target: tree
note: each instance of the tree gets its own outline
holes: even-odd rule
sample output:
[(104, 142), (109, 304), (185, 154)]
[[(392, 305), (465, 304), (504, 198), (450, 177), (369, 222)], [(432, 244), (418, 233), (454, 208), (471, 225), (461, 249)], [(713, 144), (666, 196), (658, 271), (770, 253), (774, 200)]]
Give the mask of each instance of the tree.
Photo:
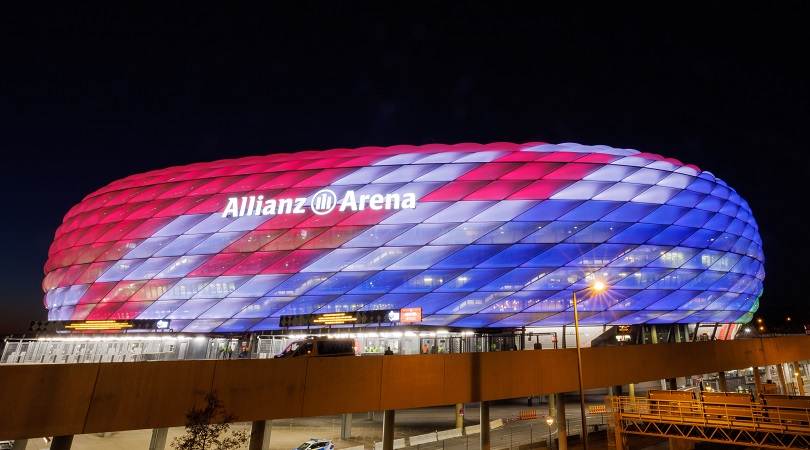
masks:
[(199, 409), (195, 406), (185, 416), (187, 420), (185, 427), (186, 434), (173, 440), (171, 447), (177, 450), (231, 450), (239, 448), (248, 441), (248, 433), (243, 430), (232, 430), (229, 436), (219, 437), (228, 431), (231, 423), (237, 420), (236, 416), (227, 412), (222, 402), (219, 398), (216, 389), (205, 396), (206, 405), (203, 409)]

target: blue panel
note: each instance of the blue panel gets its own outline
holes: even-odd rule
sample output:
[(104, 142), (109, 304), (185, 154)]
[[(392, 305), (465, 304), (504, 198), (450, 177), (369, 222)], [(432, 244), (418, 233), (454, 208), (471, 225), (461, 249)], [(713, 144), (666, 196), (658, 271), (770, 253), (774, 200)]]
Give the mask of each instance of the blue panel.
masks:
[(400, 235), (412, 227), (412, 224), (396, 224), (392, 225), (376, 225), (353, 238), (341, 247), (377, 247), (383, 245), (392, 239)]
[(171, 222), (152, 235), (156, 237), (161, 236), (179, 236), (210, 216), (207, 214), (198, 214), (196, 215), (187, 215), (179, 216)]
[(470, 244), (488, 233), (503, 223), (501, 222), (488, 222), (486, 223), (468, 223), (462, 224), (431, 242), (430, 245), (442, 245), (465, 244)]
[(520, 291), (509, 295), (490, 305), (484, 312), (493, 313), (502, 313), (506, 312), (513, 313), (517, 313), (538, 304), (546, 298), (554, 293), (553, 291)]
[(677, 269), (669, 273), (651, 286), (650, 287), (654, 289), (678, 289), (700, 274), (702, 271), (682, 269)]
[(178, 259), (175, 257), (166, 257), (162, 258), (150, 258), (127, 275), (123, 280), (148, 280), (153, 278)]
[(121, 280), (145, 261), (146, 260), (120, 260), (106, 270), (95, 282), (117, 281)]
[(225, 227), (232, 223), (234, 219), (230, 216), (226, 218), (222, 217), (221, 214), (212, 214), (210, 215), (205, 215), (205, 220), (203, 220), (186, 231), (185, 234), (193, 235), (194, 234), (212, 234), (220, 231)]
[(591, 198), (614, 184), (614, 183), (594, 181), (584, 181), (580, 180), (575, 182), (574, 184), (551, 196), (552, 199), (574, 199)]
[(249, 330), (253, 326), (259, 322), (259, 319), (231, 319), (226, 321), (212, 331), (225, 333), (236, 332), (241, 332), (245, 330)]
[(432, 246), (422, 247), (422, 248), (393, 264), (388, 268), (391, 270), (404, 270), (425, 269), (442, 260), (451, 254), (461, 249), (461, 246), (442, 246), (438, 247)]
[(491, 207), (483, 211), (471, 219), (472, 222), (507, 221), (511, 221), (516, 216), (539, 203), (539, 200), (504, 200), (498, 202)]
[(649, 309), (658, 310), (673, 310), (677, 309), (694, 298), (697, 294), (696, 292), (688, 291), (682, 291), (675, 291), (660, 300), (649, 307)]
[[(610, 267), (644, 267), (652, 263), (661, 257), (669, 254), (668, 260), (675, 260), (679, 254), (677, 252), (673, 253), (667, 253), (670, 247), (663, 246), (641, 245), (629, 251), (614, 261), (610, 263)], [(652, 264), (653, 267), (669, 267), (674, 268), (682, 265), (685, 260), (678, 263), (656, 265)], [(629, 249), (633, 246), (625, 246), (624, 249)]]
[(258, 227), (272, 218), (270, 215), (261, 215), (259, 216), (244, 216), (235, 219), (231, 217), (227, 219), (231, 222), (218, 231), (225, 232), (245, 231), (244, 232), (255, 230)]
[(562, 216), (558, 220), (567, 221), (595, 221), (600, 219), (613, 210), (621, 206), (621, 202), (609, 201), (601, 201), (589, 200), (580, 205)]
[(710, 250), (703, 250), (700, 254), (692, 258), (683, 265), (683, 268), (692, 269), (707, 269), (710, 267), (723, 256), (724, 253), (716, 251)]
[(631, 184), (623, 184), (617, 184), (612, 186), (593, 197), (594, 200), (621, 201), (629, 201), (637, 196), (650, 186)]
[(689, 210), (686, 208), (668, 205), (663, 205), (640, 220), (640, 222), (647, 223), (667, 224), (671, 224), (675, 222)]
[(194, 277), (182, 279), (165, 292), (158, 300), (183, 299), (189, 299), (198, 292), (210, 283), (216, 277)]
[(472, 269), (465, 272), (437, 289), (438, 292), (469, 292), (480, 289), (484, 285), (493, 279), (505, 273), (507, 269)]
[(367, 255), (360, 258), (355, 262), (345, 267), (343, 271), (375, 271), (382, 270), (402, 258), (415, 251), (418, 247), (392, 247), (391, 246), (378, 248)]
[[(622, 310), (626, 311), (641, 310), (646, 308), (673, 291), (657, 290), (644, 290), (636, 291), (628, 290), (624, 292), (627, 296), (609, 308), (612, 310)], [(611, 287), (610, 292), (618, 290)]]
[(211, 236), (199, 244), (189, 251), (189, 254), (214, 254), (218, 253), (226, 247), (241, 238), (247, 232), (231, 232), (229, 233), (217, 233)]
[(172, 237), (154, 237), (144, 240), (135, 248), (129, 252), (124, 257), (127, 259), (148, 258), (168, 244), (176, 238)]
[(688, 323), (692, 320), (683, 320), (688, 317), (689, 317), (691, 312), (687, 311), (680, 311), (676, 312), (666, 311), (667, 312), (662, 311), (658, 316), (647, 321), (650, 324), (666, 324), (679, 323)]
[(445, 164), (438, 167), (426, 174), (414, 180), (420, 182), (431, 181), (454, 181), (462, 175), (480, 166), (478, 163), (467, 163), (463, 164)]
[(659, 269), (655, 268), (643, 268), (634, 272), (625, 278), (615, 283), (612, 287), (628, 289), (643, 289), (654, 283), (672, 271), (672, 269), (663, 268)]
[(346, 295), (341, 295), (335, 298), (327, 305), (322, 308), (323, 309), (331, 311), (356, 311), (360, 310), (379, 297), (377, 294), (363, 295), (356, 295), (348, 294)]
[(602, 220), (618, 222), (636, 222), (649, 214), (656, 209), (659, 205), (642, 203), (626, 203), (605, 216)]
[[(441, 269), (466, 268), (470, 268), (474, 267), (491, 256), (499, 253), (506, 249), (507, 245), (471, 245), (467, 246), (434, 265), (434, 268)], [(508, 264), (505, 266), (513, 267), (515, 264)], [(491, 267), (500, 267), (493, 264)]]
[(426, 218), (434, 215), (438, 212), (454, 203), (452, 202), (417, 202), (415, 209), (402, 210), (385, 219), (380, 223), (385, 224), (410, 224), (423, 222)]
[(465, 271), (462, 269), (431, 269), (422, 272), (410, 279), (405, 283), (393, 290), (398, 293), (429, 292), (435, 290), (459, 275)]
[(469, 316), (453, 322), (448, 325), (455, 327), (482, 327), (490, 325), (492, 323), (505, 318), (504, 315), (496, 314), (479, 314), (475, 315)]
[(630, 246), (623, 244), (602, 244), (597, 247), (590, 250), (576, 258), (572, 258), (567, 265), (572, 266), (584, 266), (593, 268), (605, 266), (628, 251)]
[(726, 232), (737, 236), (741, 236), (745, 229), (746, 223), (738, 219), (734, 219), (729, 225), (726, 229)]
[(567, 243), (600, 243), (606, 241), (630, 226), (630, 223), (604, 222), (598, 222), (590, 225), (564, 241)]
[(219, 301), (216, 299), (198, 299), (196, 300), (189, 300), (187, 301), (173, 312), (166, 317), (169, 319), (195, 319)]
[(741, 255), (726, 253), (710, 267), (710, 270), (724, 272), (730, 271), (737, 263), (742, 257)]
[(653, 185), (664, 179), (670, 172), (660, 170), (645, 168), (641, 168), (621, 181), (628, 183), (640, 184)]
[(89, 284), (84, 284), (80, 285), (74, 285), (70, 287), (67, 291), (63, 300), (61, 306), (73, 306), (77, 304), (82, 297), (87, 291), (90, 286)]
[(718, 212), (725, 202), (724, 200), (713, 196), (707, 196), (695, 207), (697, 208), (707, 210), (707, 211)]
[[(708, 289), (712, 286), (726, 274), (722, 272), (705, 271), (701, 272), (682, 287), (685, 290), (703, 290)], [(738, 277), (738, 275), (731, 274), (734, 277)]]
[[(460, 254), (466, 254), (468, 248), (482, 248), (491, 249), (492, 254), (501, 251), (483, 262), (477, 267), (484, 268), (513, 267), (521, 265), (552, 247), (552, 244), (515, 244), (505, 249), (501, 246), (470, 246), (448, 258), (448, 260), (452, 259)], [(480, 255), (485, 257), (490, 255), (486, 255), (482, 252)]]
[(351, 294), (381, 294), (386, 293), (401, 285), (417, 275), (420, 270), (404, 271), (385, 270), (367, 279), (351, 290)]
[(705, 309), (717, 299), (721, 294), (718, 292), (698, 292), (692, 291), (693, 297), (689, 300), (677, 308), (672, 309), (687, 310), (692, 310), (692, 311)]
[(570, 267), (565, 267), (557, 269), (550, 273), (544, 276), (534, 283), (527, 287), (527, 290), (561, 290), (566, 288), (572, 284), (573, 280), (577, 280), (583, 278), (585, 274), (582, 268)]
[[(357, 260), (373, 251), (373, 249), (367, 248), (340, 248), (331, 251), (302, 269), (301, 272), (336, 272), (345, 268)], [(358, 270), (364, 270), (361, 266)]]
[(396, 167), (394, 170), (373, 181), (373, 183), (394, 183), (409, 182), (435, 169), (435, 166), (425, 164), (423, 165), (408, 165)]
[(514, 219), (517, 221), (550, 221), (557, 220), (559, 217), (583, 203), (583, 200), (545, 200)]
[(477, 244), (497, 244), (516, 243), (528, 235), (548, 224), (547, 222), (507, 222), (498, 227), (486, 235), (476, 241)]
[(646, 311), (646, 310), (630, 314), (620, 319), (616, 325), (633, 324), (643, 324), (654, 320), (658, 317), (667, 312), (665, 311)]
[(333, 295), (345, 293), (354, 288), (359, 284), (374, 274), (374, 272), (340, 272), (333, 275), (323, 282), (309, 291), (310, 295)]
[(313, 296), (305, 295), (299, 297), (294, 301), (285, 306), (272, 315), (275, 317), (279, 317), (283, 315), (293, 315), (312, 314), (334, 300), (335, 296)]
[(669, 200), (667, 204), (692, 208), (698, 204), (706, 195), (691, 191), (685, 190), (680, 192), (674, 197)]
[(183, 255), (210, 236), (207, 234), (198, 234), (196, 235), (186, 235), (177, 237), (177, 238), (160, 251), (156, 252), (154, 256), (158, 257), (167, 256), (179, 256)]
[(676, 247), (662, 254), (660, 258), (650, 263), (649, 267), (658, 267), (677, 268), (682, 266), (691, 259), (698, 253), (697, 249), (681, 247)]
[(374, 300), (369, 302), (360, 309), (363, 310), (391, 310), (404, 308), (422, 296), (422, 293), (400, 294), (392, 294), (388, 293), (380, 296)]
[(617, 165), (606, 165), (587, 175), (583, 179), (587, 180), (604, 181), (612, 181), (616, 182), (620, 181), (639, 169), (636, 167)]
[[(181, 330), (184, 333), (207, 333), (212, 332), (220, 326), (221, 326), (224, 320), (207, 319), (205, 320), (199, 319), (201, 320), (190, 320), (188, 324)], [(172, 327), (182, 322), (173, 319), (172, 323)]]
[(562, 242), (570, 237), (591, 223), (586, 222), (551, 222), (534, 233), (521, 240), (522, 243), (557, 243)]
[(575, 259), (592, 248), (590, 245), (578, 244), (560, 244), (555, 246), (524, 264), (524, 266), (533, 267), (545, 267), (562, 266)]
[(710, 220), (714, 213), (708, 212), (703, 210), (695, 209), (691, 209), (685, 214), (676, 221), (675, 225), (685, 226), (698, 228), (702, 226), (709, 220)]
[(302, 295), (322, 282), (332, 275), (331, 273), (300, 273), (294, 275), (274, 288), (267, 292), (267, 295), (277, 296)]
[(440, 309), (456, 301), (464, 295), (463, 293), (429, 293), (409, 304), (408, 307), (413, 308), (421, 308), (422, 310), (423, 316), (433, 314)]
[(731, 234), (727, 233), (723, 233), (714, 240), (709, 247), (710, 249), (724, 251), (729, 251), (736, 244), (737, 240), (742, 239), (735, 235)]
[(723, 214), (716, 214), (707, 222), (703, 226), (704, 228), (714, 230), (721, 231), (725, 231), (726, 229), (731, 223), (733, 219), (730, 217)]
[(665, 245), (669, 245), (673, 246), (681, 244), (682, 241), (694, 233), (696, 229), (692, 228), (674, 226), (670, 226), (657, 235), (649, 239), (648, 244)]
[(396, 168), (392, 166), (368, 166), (366, 167), (361, 167), (341, 178), (333, 182), (332, 185), (364, 185), (393, 171)]
[(269, 274), (267, 275), (259, 275), (255, 276), (232, 293), (230, 297), (261, 297), (268, 293), (272, 289), (290, 277), (292, 275), (286, 274)]
[(241, 311), (249, 305), (255, 302), (256, 298), (229, 298), (220, 301), (199, 317), (202, 318), (228, 318), (233, 316), (237, 313)]
[(534, 268), (519, 268), (511, 270), (502, 276), (480, 288), (483, 291), (488, 291), (492, 292), (497, 291), (508, 291), (512, 292), (520, 290), (532, 283), (538, 278), (538, 270)]
[[(270, 317), (275, 312), (292, 301), (296, 297), (263, 297), (248, 306), (243, 310), (234, 315), (235, 318), (259, 318)], [(278, 320), (276, 319), (276, 325), (278, 325)]]
[(607, 242), (612, 243), (639, 244), (643, 243), (647, 241), (658, 234), (663, 230), (667, 228), (665, 225), (651, 224), (636, 224), (632, 224), (632, 225), (608, 240)]
[(454, 202), (448, 207), (439, 212), (433, 216), (425, 220), (426, 223), (439, 223), (466, 222), (472, 217), (495, 204), (495, 201), (462, 201), (458, 202)]
[(455, 302), (438, 311), (437, 314), (474, 314), (484, 309), (498, 301), (509, 293), (502, 293), (498, 294), (483, 292), (474, 292), (467, 295)]
[(398, 237), (391, 240), (388, 244), (392, 246), (401, 245), (424, 245), (453, 229), (457, 227), (456, 223), (443, 223), (439, 224), (420, 224), (403, 233)]
[(183, 304), (186, 300), (177, 299), (179, 300), (155, 301), (140, 314), (136, 318), (145, 320), (150, 319), (163, 319)]

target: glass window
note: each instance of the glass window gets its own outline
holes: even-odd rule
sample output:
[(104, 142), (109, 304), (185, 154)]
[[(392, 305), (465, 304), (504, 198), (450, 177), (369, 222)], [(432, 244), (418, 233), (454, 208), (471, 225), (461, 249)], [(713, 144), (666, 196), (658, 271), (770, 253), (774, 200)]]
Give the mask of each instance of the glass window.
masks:
[[(295, 299), (295, 297), (262, 297), (235, 314), (233, 318), (259, 318), (270, 317), (275, 312)], [(276, 319), (276, 327), (278, 324), (278, 320)]]
[(168, 244), (162, 249), (157, 252), (153, 255), (157, 257), (168, 256), (180, 256), (185, 254), (194, 247), (209, 237), (211, 235), (205, 234), (199, 234), (197, 235), (184, 235), (178, 237)]
[(199, 255), (197, 256), (184, 256), (177, 258), (169, 265), (157, 275), (153, 278), (159, 279), (168, 278), (180, 278), (184, 277), (193, 270), (211, 257), (210, 255)]
[(190, 229), (210, 216), (202, 214), (196, 215), (185, 215), (174, 218), (170, 223), (153, 233), (154, 237), (163, 236), (178, 236), (183, 234), (190, 230)]
[[(465, 247), (434, 265), (434, 267), (440, 269), (463, 268), (472, 268), (486, 260), (490, 257), (503, 251), (508, 247), (505, 245), (471, 245)], [(504, 258), (504, 260), (498, 260), (494, 261), (489, 264), (482, 264), (482, 267), (490, 268), (499, 267), (514, 267), (517, 261)]]

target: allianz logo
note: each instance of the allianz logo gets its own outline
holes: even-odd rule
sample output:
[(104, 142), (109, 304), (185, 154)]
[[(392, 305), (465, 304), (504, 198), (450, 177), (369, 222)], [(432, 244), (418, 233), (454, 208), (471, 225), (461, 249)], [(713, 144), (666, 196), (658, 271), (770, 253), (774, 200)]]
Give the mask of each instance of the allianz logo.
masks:
[[(384, 210), (414, 209), (416, 205), (416, 193), (358, 194), (353, 190), (346, 191), (343, 197), (339, 199), (336, 193), (330, 189), (323, 189), (310, 196), (309, 208), (315, 215), (325, 215), (336, 209), (340, 211), (360, 211), (365, 209)], [(265, 199), (263, 195), (253, 196), (230, 197), (222, 215), (223, 218), (236, 217), (287, 214), (302, 214), (306, 212), (308, 197)]]

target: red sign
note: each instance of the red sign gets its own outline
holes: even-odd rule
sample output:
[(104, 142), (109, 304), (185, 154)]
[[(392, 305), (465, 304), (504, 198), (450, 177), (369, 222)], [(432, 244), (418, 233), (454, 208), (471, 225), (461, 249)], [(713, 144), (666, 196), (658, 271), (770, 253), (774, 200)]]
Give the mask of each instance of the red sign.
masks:
[(401, 323), (416, 322), (422, 322), (422, 308), (402, 308), (400, 311), (401, 316), (400, 321)]

